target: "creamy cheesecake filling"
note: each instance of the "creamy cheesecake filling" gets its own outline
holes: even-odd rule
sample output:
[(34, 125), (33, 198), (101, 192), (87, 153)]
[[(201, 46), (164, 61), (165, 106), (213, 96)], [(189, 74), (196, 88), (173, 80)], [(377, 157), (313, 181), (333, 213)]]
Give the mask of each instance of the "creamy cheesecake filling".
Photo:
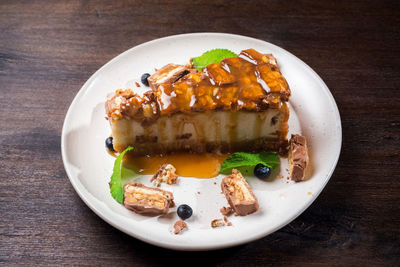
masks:
[[(243, 151), (252, 150), (256, 150), (253, 146), (262, 144), (265, 149), (273, 149), (285, 138), (286, 134), (282, 129), (286, 128), (287, 113), (276, 109), (270, 109), (262, 112), (235, 112), (221, 111), (187, 114), (176, 114), (169, 117), (161, 117), (153, 124), (146, 126), (135, 120), (124, 119), (116, 120), (111, 123), (115, 150), (120, 152), (130, 145), (134, 145), (137, 155), (145, 154), (166, 153), (181, 151), (204, 152), (228, 152), (235, 148), (243, 147)], [(249, 142), (255, 143), (246, 149)]]

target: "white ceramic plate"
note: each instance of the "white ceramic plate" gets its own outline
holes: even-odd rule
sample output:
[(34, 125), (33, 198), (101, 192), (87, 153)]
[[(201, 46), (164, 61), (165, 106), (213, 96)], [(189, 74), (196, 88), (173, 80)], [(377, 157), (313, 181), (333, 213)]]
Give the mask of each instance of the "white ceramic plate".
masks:
[[(98, 215), (107, 222), (122, 231), (136, 238), (158, 246), (180, 250), (206, 250), (222, 248), (237, 245), (261, 238), (281, 228), (296, 218), (314, 201), (327, 183), (335, 168), (341, 150), (341, 125), (339, 113), (335, 102), (328, 88), (317, 74), (301, 60), (283, 49), (264, 41), (238, 35), (214, 33), (195, 33), (172, 36), (155, 40), (135, 47), (114, 58), (97, 71), (82, 87), (71, 104), (65, 119), (62, 134), (62, 155), (65, 168), (73, 187), (85, 203)], [(234, 224), (230, 227), (210, 228), (211, 219), (222, 218), (219, 209), (227, 203), (220, 189), (220, 182), (223, 176), (210, 179), (180, 178), (179, 185), (163, 185), (162, 188), (173, 191), (177, 205), (188, 204), (194, 209), (194, 215), (187, 221), (189, 229), (180, 235), (175, 235), (171, 232), (173, 224), (178, 219), (175, 207), (168, 216), (158, 217), (147, 217), (136, 214), (126, 209), (111, 197), (108, 184), (114, 160), (106, 151), (104, 142), (111, 132), (105, 117), (104, 103), (107, 95), (119, 88), (135, 88), (134, 81), (140, 81), (141, 73), (154, 73), (154, 68), (159, 68), (168, 63), (185, 63), (191, 58), (213, 48), (227, 48), (237, 53), (244, 49), (253, 48), (264, 53), (271, 53), (277, 58), (281, 71), (291, 87), (292, 95), (290, 99), (290, 133), (303, 133), (307, 138), (310, 150), (310, 167), (308, 171), (308, 180), (300, 183), (287, 182), (287, 159), (281, 159), (281, 174), (285, 177), (263, 182), (254, 177), (247, 178), (260, 202), (260, 210), (246, 217), (230, 216), (229, 220)], [(139, 181), (149, 186), (149, 176), (140, 176)]]

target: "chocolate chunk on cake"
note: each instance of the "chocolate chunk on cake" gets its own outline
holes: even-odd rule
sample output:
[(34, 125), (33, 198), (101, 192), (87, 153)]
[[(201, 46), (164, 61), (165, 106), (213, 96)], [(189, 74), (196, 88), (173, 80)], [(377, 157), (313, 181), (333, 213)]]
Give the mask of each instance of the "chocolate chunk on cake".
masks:
[(171, 84), (179, 79), (188, 73), (189, 73), (189, 69), (185, 66), (173, 64), (168, 64), (159, 70), (148, 78), (149, 85), (153, 90), (157, 90), (158, 86), (162, 84)]

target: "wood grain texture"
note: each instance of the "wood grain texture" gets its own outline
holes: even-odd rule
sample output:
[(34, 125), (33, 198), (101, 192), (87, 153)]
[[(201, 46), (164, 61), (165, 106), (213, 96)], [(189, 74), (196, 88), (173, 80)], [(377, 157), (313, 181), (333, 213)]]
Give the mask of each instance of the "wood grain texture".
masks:
[[(95, 266), (164, 265), (168, 263), (206, 264), (223, 266), (250, 265), (282, 265), (286, 266), (319, 265), (400, 265), (400, 31), (400, 11), (398, 1), (222, 1), (32, 1), (2, 0), (0, 4), (0, 91), (0, 266), (51, 266), (68, 265)], [(85, 81), (102, 65), (125, 50), (146, 41), (173, 34), (205, 31), (236, 33), (265, 40), (285, 48), (309, 64), (326, 82), (337, 102), (341, 114), (343, 130), (343, 144), (341, 156), (335, 172), (326, 188), (311, 207), (286, 227), (258, 241), (229, 249), (207, 252), (176, 252), (151, 246), (121, 233), (96, 216), (80, 199), (70, 184), (63, 167), (60, 150), (60, 135), (65, 114), (73, 98)]]

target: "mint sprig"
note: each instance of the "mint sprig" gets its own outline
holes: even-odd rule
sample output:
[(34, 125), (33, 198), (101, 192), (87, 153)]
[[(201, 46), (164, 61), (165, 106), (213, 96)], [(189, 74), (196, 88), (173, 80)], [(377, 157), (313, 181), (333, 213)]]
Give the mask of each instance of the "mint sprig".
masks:
[(215, 63), (220, 63), (223, 59), (231, 57), (237, 57), (237, 54), (227, 49), (223, 49), (217, 48), (219, 49), (213, 49), (206, 52), (201, 55), (202, 56), (192, 58), (192, 63), (195, 68), (199, 71), (200, 71), (205, 67), (210, 64)]
[(110, 192), (112, 196), (117, 202), (122, 204), (124, 199), (124, 193), (121, 181), (122, 175), (122, 160), (125, 154), (130, 151), (133, 150), (133, 147), (128, 147), (115, 159), (112, 176), (111, 176), (109, 184), (110, 186)]
[(232, 169), (237, 169), (245, 173), (249, 173), (258, 164), (262, 164), (272, 169), (276, 169), (279, 165), (279, 157), (277, 153), (271, 152), (262, 152), (254, 154), (253, 153), (237, 152), (229, 156), (222, 164), (220, 169), (220, 173), (227, 174), (231, 173)]

